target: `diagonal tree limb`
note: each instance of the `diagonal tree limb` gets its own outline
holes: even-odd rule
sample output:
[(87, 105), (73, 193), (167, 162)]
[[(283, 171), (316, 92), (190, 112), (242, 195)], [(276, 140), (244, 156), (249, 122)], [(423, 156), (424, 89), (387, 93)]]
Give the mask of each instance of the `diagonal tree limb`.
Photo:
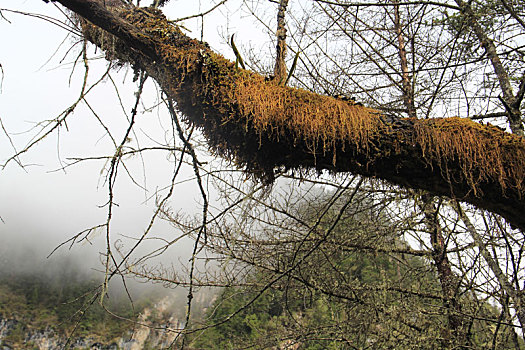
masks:
[(105, 8), (98, 0), (57, 0), (62, 4), (86, 19), (83, 25), (84, 34), (91, 41), (106, 50), (109, 59), (119, 60), (145, 70), (154, 78), (177, 104), (177, 108), (185, 115), (186, 121), (200, 128), (214, 153), (226, 157), (263, 180), (271, 181), (275, 168), (303, 171), (349, 172), (383, 179), (402, 186), (424, 189), (436, 195), (446, 195), (495, 212), (505, 217), (509, 223), (525, 231), (525, 140), (489, 125), (481, 125), (462, 118), (443, 118), (420, 120), (413, 118), (397, 119), (371, 109), (329, 97), (266, 82), (263, 76), (241, 69), (235, 69), (234, 64), (210, 50), (206, 44), (187, 37), (157, 10), (147, 9)]

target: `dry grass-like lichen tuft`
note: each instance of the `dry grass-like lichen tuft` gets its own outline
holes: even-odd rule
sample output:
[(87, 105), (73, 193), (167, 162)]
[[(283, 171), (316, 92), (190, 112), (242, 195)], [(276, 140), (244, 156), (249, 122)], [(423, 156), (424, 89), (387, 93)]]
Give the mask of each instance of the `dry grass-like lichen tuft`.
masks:
[(266, 82), (261, 76), (243, 76), (237, 80), (234, 98), (239, 106), (239, 110), (242, 115), (250, 118), (254, 128), (260, 133), (270, 134), (277, 138), (293, 134), (295, 140), (306, 141), (311, 149), (332, 152), (338, 143), (343, 147), (347, 143), (353, 143), (357, 149), (368, 150), (368, 140), (384, 126), (377, 116), (377, 111), (326, 96), (316, 94), (300, 89), (294, 89)]
[[(465, 183), (470, 187), (459, 195), (479, 194), (491, 186), (498, 186), (500, 195), (508, 189), (516, 190), (520, 195), (524, 192), (525, 144), (523, 138), (508, 134), (495, 127), (481, 125), (465, 119), (451, 118), (424, 120), (386, 118), (375, 110), (330, 97), (265, 81), (264, 77), (249, 71), (236, 68), (232, 62), (213, 52), (205, 44), (186, 36), (157, 10), (145, 9), (127, 9), (120, 12), (120, 16), (141, 30), (142, 35), (155, 42), (155, 58), (142, 55), (112, 36), (86, 23), (83, 27), (87, 38), (107, 50), (109, 59), (117, 58), (145, 70), (156, 79), (186, 118), (187, 122), (200, 127), (214, 152), (231, 160), (249, 172), (271, 178), (274, 168), (329, 170), (334, 172), (349, 171), (381, 177), (401, 183), (396, 174), (409, 177), (413, 168), (423, 169), (417, 174), (425, 181), (435, 181), (438, 175), (447, 183)], [(386, 176), (382, 172), (385, 167), (389, 168)]]
[[(502, 191), (509, 189), (516, 191), (520, 195), (524, 193), (525, 167), (525, 142), (523, 138), (505, 132), (496, 126), (479, 124), (468, 119), (456, 117), (452, 118), (440, 118), (424, 120), (418, 120), (415, 124), (415, 142), (421, 147), (422, 155), (429, 164), (438, 164), (446, 178), (451, 173), (448, 168), (450, 163), (458, 163), (462, 176), (470, 186), (476, 195), (479, 183), (494, 182), (500, 184)], [(461, 179), (448, 179), (455, 182)]]

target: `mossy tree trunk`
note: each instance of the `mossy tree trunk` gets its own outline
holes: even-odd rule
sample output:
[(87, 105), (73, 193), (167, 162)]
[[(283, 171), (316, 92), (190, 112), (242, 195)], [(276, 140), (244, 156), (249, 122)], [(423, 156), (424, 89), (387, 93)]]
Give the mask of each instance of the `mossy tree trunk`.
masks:
[(174, 101), (188, 122), (200, 128), (207, 139), (210, 149), (217, 154), (228, 157), (251, 173), (271, 182), (274, 168), (304, 171), (350, 172), (383, 179), (402, 186), (427, 190), (434, 195), (447, 195), (502, 215), (513, 225), (525, 231), (525, 141), (522, 137), (509, 134), (493, 126), (485, 126), (460, 118), (450, 118), (421, 120), (413, 118), (398, 119), (352, 103), (268, 82), (261, 75), (235, 68), (234, 64), (213, 52), (205, 44), (186, 37), (157, 10), (119, 8), (106, 8), (101, 0), (57, 0), (63, 5), (87, 20), (84, 29), (86, 38), (105, 49), (109, 58), (127, 62), (148, 72)]

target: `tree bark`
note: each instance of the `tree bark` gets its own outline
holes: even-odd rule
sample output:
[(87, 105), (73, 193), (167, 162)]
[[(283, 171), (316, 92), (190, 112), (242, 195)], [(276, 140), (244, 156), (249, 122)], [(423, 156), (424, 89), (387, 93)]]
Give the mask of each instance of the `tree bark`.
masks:
[[(210, 149), (217, 154), (227, 157), (249, 172), (271, 182), (274, 168), (307, 171), (349, 172), (386, 180), (398, 185), (426, 190), (435, 195), (446, 195), (502, 215), (511, 224), (525, 231), (525, 141), (522, 137), (509, 134), (492, 126), (484, 126), (465, 119), (455, 118), (420, 120), (413, 118), (397, 119), (374, 110), (330, 97), (269, 83), (260, 75), (234, 67), (233, 63), (210, 50), (206, 44), (186, 37), (180, 30), (166, 20), (159, 10), (139, 9), (105, 8), (99, 0), (57, 0), (63, 5), (85, 18), (84, 31), (87, 38), (105, 50), (109, 59), (117, 59), (147, 71), (173, 100), (188, 122), (200, 128), (207, 139)], [(100, 28), (112, 34), (103, 33)]]
[(398, 46), (398, 53), (400, 58), (400, 62), (402, 75), (402, 88), (403, 92), (402, 94), (404, 103), (407, 113), (411, 117), (416, 117), (416, 111), (414, 103), (414, 90), (411, 83), (411, 78), (409, 74), (408, 67), (408, 63), (404, 39), (401, 25), (400, 20), (399, 5), (399, 1), (396, 0), (392, 2), (397, 5), (394, 8), (394, 27), (397, 38)]
[(419, 205), (424, 215), (423, 220), (425, 225), (429, 231), (432, 245), (432, 257), (437, 271), (443, 294), (444, 306), (447, 312), (448, 324), (447, 330), (451, 333), (444, 337), (445, 339), (443, 346), (450, 349), (454, 346), (463, 346), (466, 340), (465, 320), (462, 314), (462, 306), (458, 297), (459, 285), (459, 280), (452, 270), (446, 251), (446, 244), (438, 217), (439, 210), (434, 203), (434, 198), (430, 195), (424, 194), (421, 199)]
[(285, 62), (286, 54), (287, 50), (286, 43), (286, 26), (285, 17), (286, 9), (288, 4), (288, 0), (280, 0), (277, 18), (277, 28), (276, 35), (277, 39), (276, 52), (276, 58), (274, 68), (274, 80), (278, 83), (284, 83), (287, 75), (287, 70)]
[(507, 118), (511, 129), (514, 134), (524, 136), (524, 130), (521, 115), (520, 105), (523, 97), (514, 96), (512, 87), (508, 73), (500, 59), (493, 41), (487, 35), (479, 23), (475, 14), (470, 4), (470, 2), (466, 3), (462, 0), (455, 0), (462, 14), (480, 42), (490, 60), (499, 83), (503, 97), (501, 98), (507, 112)]

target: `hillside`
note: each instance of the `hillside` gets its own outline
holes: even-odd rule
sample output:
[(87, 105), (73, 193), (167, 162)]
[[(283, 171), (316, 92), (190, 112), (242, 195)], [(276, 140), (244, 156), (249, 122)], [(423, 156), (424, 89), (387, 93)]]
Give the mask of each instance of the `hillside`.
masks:
[[(44, 264), (34, 265), (33, 270), (15, 271), (13, 262), (5, 264), (0, 272), (0, 346), (2, 350), (21, 349), (33, 349), (48, 350), (69, 348), (74, 349), (124, 349), (131, 350), (167, 348), (174, 340), (178, 333), (166, 331), (183, 328), (185, 295), (185, 290), (168, 290), (154, 286), (142, 286), (131, 281), (128, 287), (133, 300), (133, 305), (124, 291), (116, 287), (110, 289), (103, 307), (94, 296), (101, 281), (100, 274), (84, 272), (72, 259), (63, 258), (49, 265)], [(196, 299), (197, 308), (203, 308), (204, 299)], [(43, 271), (44, 267), (48, 269), (53, 268), (49, 271)]]

